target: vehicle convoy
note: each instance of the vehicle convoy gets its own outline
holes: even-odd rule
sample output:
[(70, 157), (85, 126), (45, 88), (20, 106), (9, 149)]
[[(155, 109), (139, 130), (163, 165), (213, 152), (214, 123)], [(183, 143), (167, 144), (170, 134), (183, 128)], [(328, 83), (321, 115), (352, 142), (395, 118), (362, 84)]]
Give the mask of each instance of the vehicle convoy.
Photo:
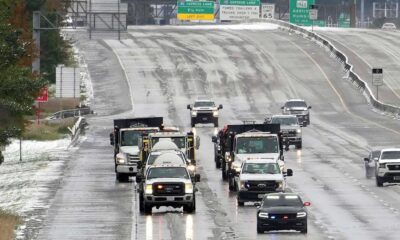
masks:
[(240, 172), (242, 162), (249, 159), (273, 160), (279, 163), (283, 169), (283, 161), (282, 140), (279, 124), (258, 124), (245, 122), (244, 124), (236, 125), (228, 125), (219, 131), (217, 135), (212, 137), (212, 141), (217, 145), (220, 150), (219, 154), (215, 159), (221, 163), (222, 178), (229, 181), (229, 186), (230, 190), (235, 190), (233, 178), (235, 174)]
[(290, 193), (273, 193), (265, 195), (258, 209), (257, 214), (257, 233), (264, 233), (265, 231), (278, 230), (296, 230), (302, 233), (307, 233), (307, 217), (308, 213), (305, 207), (311, 205), (310, 202), (303, 202), (301, 198), (298, 194)]
[(286, 172), (282, 172), (280, 166), (276, 161), (272, 160), (263, 160), (255, 159), (253, 160), (245, 160), (242, 164), (240, 173), (235, 175), (234, 179), (236, 188), (238, 192), (237, 197), (237, 202), (239, 206), (243, 206), (246, 201), (258, 201), (262, 199), (266, 193), (277, 192), (284, 192), (286, 187), (286, 183), (285, 176), (293, 176), (293, 171), (288, 168)]
[(116, 119), (114, 121), (114, 132), (110, 133), (110, 144), (114, 146), (114, 156), (116, 179), (121, 182), (124, 181), (128, 181), (129, 176), (135, 176), (141, 167), (141, 163), (139, 155), (139, 139), (142, 135), (159, 131), (162, 127), (163, 121), (163, 117), (151, 117), (149, 118)]
[(185, 153), (187, 159), (189, 159), (192, 165), (196, 165), (196, 157), (195, 150), (199, 149), (200, 141), (199, 136), (195, 137), (193, 132), (184, 133), (180, 132), (150, 132), (152, 133), (142, 135), (139, 141), (140, 157), (141, 161), (145, 161), (155, 145), (160, 141), (172, 141), (181, 151)]
[(382, 150), (372, 150), (367, 157), (363, 159), (364, 161), (365, 166), (366, 178), (371, 178), (373, 177), (375, 173), (376, 162), (377, 160), (378, 162), (381, 151)]
[(270, 120), (270, 123), (275, 124), (280, 124), (280, 128), (282, 133), (283, 141), (283, 145), (287, 146), (294, 145), (298, 149), (302, 148), (302, 129), (298, 121), (298, 118), (294, 115), (273, 115)]
[(167, 206), (176, 207), (183, 207), (183, 211), (190, 213), (194, 212), (196, 208), (196, 199), (195, 195), (196, 191), (195, 183), (200, 181), (200, 175), (196, 174), (195, 176), (191, 177), (189, 172), (185, 164), (177, 165), (167, 164), (165, 165), (159, 165), (150, 167), (145, 176), (140, 174), (136, 175), (136, 181), (139, 185), (138, 191), (139, 195), (139, 209), (141, 213), (151, 214), (153, 207)]
[(192, 105), (187, 105), (187, 109), (191, 110), (190, 111), (191, 121), (191, 126), (194, 127), (198, 123), (213, 123), (215, 127), (218, 127), (218, 124), (219, 110), (223, 108), (222, 104), (218, 105), (217, 107), (213, 101), (204, 99), (205, 100), (196, 100), (194, 104)]
[(400, 148), (388, 148), (386, 149), (382, 149), (378, 158), (375, 162), (376, 166), (376, 184), (378, 187), (382, 187), (384, 183), (400, 183)]
[(300, 99), (290, 99), (285, 102), (284, 106), (281, 107), (282, 110), (282, 114), (296, 115), (299, 121), (300, 125), (305, 127), (306, 126), (310, 124), (310, 114), (309, 110), (313, 107), (307, 105), (307, 104), (304, 100)]

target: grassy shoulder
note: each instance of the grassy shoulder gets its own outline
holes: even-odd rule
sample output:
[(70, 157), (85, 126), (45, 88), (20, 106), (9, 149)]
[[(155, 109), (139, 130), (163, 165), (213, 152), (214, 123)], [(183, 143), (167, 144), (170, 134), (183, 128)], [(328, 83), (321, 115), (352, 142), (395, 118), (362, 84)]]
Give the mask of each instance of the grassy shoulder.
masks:
[(39, 124), (31, 122), (26, 128), (22, 136), (24, 140), (49, 141), (64, 138), (69, 132), (68, 126), (71, 129), (76, 121), (72, 118), (70, 119), (64, 119), (60, 121), (51, 122), (49, 121), (42, 122)]
[(0, 240), (10, 240), (15, 238), (15, 230), (20, 223), (21, 223), (21, 219), (17, 216), (6, 212), (0, 209)]

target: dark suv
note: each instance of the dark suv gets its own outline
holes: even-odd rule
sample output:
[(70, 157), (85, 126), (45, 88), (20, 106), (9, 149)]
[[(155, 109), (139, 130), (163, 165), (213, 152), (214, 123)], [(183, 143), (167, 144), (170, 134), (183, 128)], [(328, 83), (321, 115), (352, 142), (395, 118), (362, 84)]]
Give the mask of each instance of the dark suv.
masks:
[(272, 193), (265, 195), (257, 212), (257, 232), (262, 233), (266, 231), (277, 230), (296, 230), (302, 233), (307, 233), (307, 217), (308, 213), (305, 207), (310, 206), (310, 202), (303, 202), (298, 194), (290, 193)]
[(309, 109), (311, 109), (311, 106), (308, 106), (306, 102), (304, 100), (300, 99), (290, 99), (286, 101), (286, 103), (281, 107), (282, 111), (282, 114), (285, 114), (296, 115), (299, 121), (300, 125), (304, 126), (304, 127), (310, 124), (310, 114)]

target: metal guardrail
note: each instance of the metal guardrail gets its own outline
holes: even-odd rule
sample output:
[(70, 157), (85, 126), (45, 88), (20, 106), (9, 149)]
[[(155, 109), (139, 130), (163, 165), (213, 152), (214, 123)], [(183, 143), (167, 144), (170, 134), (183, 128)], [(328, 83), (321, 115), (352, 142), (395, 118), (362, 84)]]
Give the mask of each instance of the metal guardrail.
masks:
[(48, 120), (62, 119), (72, 117), (80, 117), (78, 116), (93, 114), (93, 110), (90, 109), (90, 107), (82, 107), (84, 108), (79, 108), (64, 110), (57, 112), (46, 118)]
[(86, 119), (83, 117), (78, 117), (73, 127), (72, 128), (68, 128), (71, 134), (71, 141), (70, 145), (74, 145), (80, 134), (87, 124)]
[(332, 43), (314, 32), (309, 31), (301, 27), (279, 20), (269, 19), (265, 21), (267, 22), (274, 23), (291, 31), (299, 33), (311, 39), (313, 39), (330, 50), (330, 52), (334, 54), (339, 61), (341, 61), (349, 75), (350, 80), (356, 83), (363, 92), (367, 99), (371, 104), (374, 107), (381, 111), (393, 114), (400, 115), (400, 107), (382, 102), (376, 99), (368, 85), (353, 69), (353, 65), (350, 64), (347, 56), (336, 48)]

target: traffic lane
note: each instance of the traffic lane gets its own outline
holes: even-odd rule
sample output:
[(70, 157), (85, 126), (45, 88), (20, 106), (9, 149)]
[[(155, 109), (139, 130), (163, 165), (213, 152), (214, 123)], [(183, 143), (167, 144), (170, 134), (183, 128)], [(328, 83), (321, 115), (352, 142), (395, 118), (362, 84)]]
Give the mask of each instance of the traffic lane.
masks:
[[(142, 60), (143, 61), (139, 63), (141, 64), (136, 64), (134, 61), (130, 62), (129, 59), (134, 60), (136, 57), (131, 56), (127, 57), (123, 55), (125, 50), (124, 51), (117, 41), (109, 44), (115, 44), (114, 48), (117, 53), (121, 53), (122, 56), (119, 58), (123, 59), (123, 63), (127, 66), (134, 66), (139, 67), (141, 66), (146, 70), (142, 72), (142, 73), (148, 70), (146, 69), (157, 69), (157, 65), (160, 64), (155, 61), (150, 61), (150, 58)], [(142, 42), (141, 51), (147, 51), (146, 56), (151, 56), (151, 52), (149, 54), (149, 51), (153, 51), (159, 55), (163, 54), (158, 51), (159, 50), (154, 48), (154, 44), (152, 43), (145, 43), (148, 44), (144, 46)], [(220, 232), (219, 233), (217, 229), (217, 235), (215, 236), (221, 236), (220, 233), (223, 236), (228, 236), (229, 239), (229, 237), (232, 232), (230, 229)], [(184, 108), (178, 108), (181, 112), (180, 116), (185, 116), (185, 111), (188, 111)], [(174, 89), (170, 87), (163, 86), (167, 90), (171, 91), (171, 89), (174, 91), (178, 92), (180, 88)], [(245, 102), (244, 102), (245, 103), (241, 103), (240, 107), (244, 109), (248, 108), (248, 106), (244, 106), (249, 104)], [(193, 85), (196, 87), (200, 88), (199, 92), (203, 92), (202, 91), (201, 85)], [(126, 41), (122, 43), (125, 44), (129, 44), (130, 47), (132, 43), (133, 42)], [(138, 84), (141, 84), (141, 79), (135, 79), (135, 82), (136, 80)], [(153, 101), (158, 102), (162, 102), (163, 98), (162, 100), (156, 99)], [(189, 68), (194, 67), (187, 64), (185, 67)], [(148, 76), (152, 76), (151, 73), (144, 73)], [(243, 96), (239, 95), (238, 98), (244, 98), (247, 96)], [(174, 85), (173, 80), (172, 82), (168, 81), (169, 84)], [(146, 80), (150, 83), (151, 78)], [(164, 76), (164, 77), (168, 79), (168, 75)], [(189, 119), (187, 118), (186, 117), (187, 124)], [(198, 51), (202, 51), (201, 47)], [(196, 36), (200, 34), (195, 34), (195, 38)], [(146, 38), (147, 42), (149, 38)], [(128, 53), (132, 55), (132, 52)], [(211, 197), (208, 199), (212, 199), (212, 195)], [(136, 108), (137, 104), (135, 104)], [(232, 114), (233, 116), (236, 114)], [(204, 188), (202, 191), (204, 192)], [(245, 231), (247, 232), (247, 228)], [(222, 221), (226, 221), (226, 218), (225, 220)], [(138, 94), (140, 94), (139, 91)], [(179, 97), (181, 97), (180, 94)], [(234, 80), (236, 79), (231, 79)], [(142, 91), (143, 93), (143, 88)], [(168, 92), (167, 95), (168, 97)]]
[[(399, 50), (396, 45), (392, 44), (393, 38), (389, 39), (389, 41), (383, 37), (384, 35), (370, 31), (359, 31), (355, 32), (348, 32), (338, 33), (324, 32), (319, 34), (329, 39), (336, 46), (348, 56), (350, 62), (354, 67), (355, 72), (361, 76), (368, 84), (376, 97), (376, 88), (372, 85), (371, 80), (372, 75), (371, 70), (374, 67), (380, 67), (384, 68), (384, 85), (379, 87), (380, 99), (388, 103), (395, 104), (397, 103), (400, 97), (399, 90), (400, 86), (395, 77), (398, 75), (398, 56), (394, 54)], [(371, 37), (371, 34), (377, 34), (380, 36)], [(390, 48), (382, 47), (386, 45), (391, 47)]]
[[(305, 235), (295, 231), (275, 231), (267, 232), (264, 234), (258, 234), (256, 228), (257, 224), (257, 220), (256, 216), (257, 212), (257, 208), (253, 202), (247, 202), (244, 207), (239, 207), (236, 202), (237, 192), (229, 192), (228, 183), (222, 180), (221, 171), (215, 167), (214, 154), (214, 146), (212, 142), (207, 140), (213, 135), (213, 129), (211, 128), (202, 127), (195, 129), (202, 140), (202, 144), (200, 148), (200, 163), (201, 165), (207, 173), (208, 184), (213, 192), (215, 197), (211, 200), (213, 208), (218, 209), (226, 217), (223, 219), (219, 217), (214, 218), (215, 224), (218, 225), (228, 238), (251, 239), (322, 239), (328, 237), (313, 223), (314, 216), (313, 209), (309, 208), (308, 230), (308, 234)], [(292, 179), (288, 178), (289, 186)], [(289, 164), (287, 167), (290, 168)]]
[(109, 144), (107, 137), (110, 131), (104, 129), (110, 127), (110, 121), (96, 121), (96, 124), (92, 124), (91, 119), (87, 119), (90, 125), (86, 135), (86, 141), (83, 142), (77, 152), (72, 155), (65, 170), (61, 188), (57, 192), (48, 213), (43, 229), (40, 231), (38, 239), (89, 239), (93, 238), (102, 239), (129, 239), (131, 232), (131, 223), (132, 183), (116, 183), (115, 178), (113, 159), (113, 151)]
[[(331, 129), (330, 132), (335, 132), (335, 129), (346, 129), (342, 134), (349, 135), (356, 134), (362, 137), (362, 140), (357, 140), (361, 148), (367, 149), (371, 146), (381, 145), (380, 146), (393, 144), (399, 139), (398, 120), (386, 115), (378, 113), (368, 103), (358, 88), (347, 78), (342, 66), (333, 58), (327, 57), (325, 52), (314, 44), (303, 38), (286, 38), (276, 34), (277, 40), (286, 45), (287, 52), (282, 49), (281, 53), (273, 53), (277, 60), (285, 63), (284, 68), (288, 73), (295, 77), (286, 79), (288, 85), (296, 83), (298, 85), (295, 97), (302, 97), (313, 107), (311, 110), (311, 123), (315, 117), (326, 123), (326, 127)], [(307, 64), (316, 66), (315, 69), (297, 70), (295, 66), (301, 66), (299, 61)], [(271, 52), (274, 48), (266, 48), (270, 44), (265, 44), (266, 51)], [(299, 54), (299, 57), (295, 58), (294, 54)], [(252, 39), (259, 39), (256, 35)], [(303, 53), (303, 58), (298, 52)], [(289, 61), (286, 59), (294, 59)]]
[[(363, 149), (369, 145), (369, 141), (373, 143), (379, 141), (379, 138), (389, 138), (394, 145), (398, 140), (398, 135), (373, 124), (372, 123), (373, 129), (377, 134), (373, 136), (370, 136), (371, 131), (364, 122), (358, 123), (352, 114), (339, 114), (335, 115), (320, 122), (318, 117), (312, 121), (312, 126), (303, 129), (305, 138), (307, 140), (307, 130), (316, 128), (314, 126), (323, 126), (324, 130), (314, 137), (320, 142), (326, 140), (325, 144), (322, 145), (315, 149), (315, 158), (325, 158), (330, 151), (336, 158), (341, 159), (340, 153), (345, 153), (346, 155), (342, 158), (347, 160), (345, 162), (347, 168), (351, 167), (354, 163), (354, 167), (358, 167), (357, 172), (361, 175), (363, 175), (364, 171), (359, 169), (364, 165), (359, 162), (363, 153)], [(343, 101), (350, 104), (350, 108), (358, 109), (358, 110), (363, 101), (362, 96), (357, 101), (357, 91), (347, 86), (340, 89), (345, 93), (344, 96), (351, 99)], [(373, 119), (377, 122), (383, 121), (390, 122), (394, 127), (398, 124), (397, 120), (394, 120), (387, 117), (382, 117), (374, 113), (370, 109), (364, 110), (367, 114), (376, 115)], [(322, 61), (325, 58), (317, 58), (319, 63), (323, 66), (330, 66)], [(330, 145), (336, 144), (339, 144), (337, 148), (335, 146), (334, 150), (329, 151)], [(345, 146), (349, 146), (349, 149), (341, 151), (339, 147), (342, 145)], [(339, 83), (344, 86), (346, 82), (335, 81), (335, 85)], [(317, 174), (313, 172), (313, 174), (317, 180), (324, 176), (316, 177)], [(315, 114), (313, 109), (312, 115), (312, 119), (314, 119), (314, 115), (318, 115), (318, 113)], [(307, 141), (304, 144), (307, 150)], [(366, 114), (361, 109), (360, 113)], [(307, 52), (311, 51), (313, 49), (309, 49)], [(316, 144), (310, 144), (311, 147)], [(336, 128), (338, 124), (340, 128)], [(336, 189), (335, 187), (331, 187), (332, 189)], [(332, 212), (331, 216), (335, 216)], [(377, 215), (373, 217), (379, 218)], [(363, 218), (368, 220), (368, 217)], [(353, 131), (355, 135), (351, 134)], [(359, 128), (356, 128), (357, 124)], [(384, 197), (386, 200), (388, 197)]]
[[(91, 81), (95, 97), (94, 99), (88, 99), (91, 105), (91, 108), (95, 111), (97, 115), (105, 115), (120, 114), (132, 109), (129, 90), (125, 76), (124, 71), (121, 67), (117, 58), (110, 48), (105, 44), (103, 40), (109, 38), (115, 38), (115, 36), (104, 33), (97, 33), (96, 36), (97, 40), (89, 40), (87, 31), (71, 30), (62, 30), (67, 39), (73, 39), (74, 45), (85, 60), (90, 74)], [(89, 93), (92, 89), (86, 89)]]

